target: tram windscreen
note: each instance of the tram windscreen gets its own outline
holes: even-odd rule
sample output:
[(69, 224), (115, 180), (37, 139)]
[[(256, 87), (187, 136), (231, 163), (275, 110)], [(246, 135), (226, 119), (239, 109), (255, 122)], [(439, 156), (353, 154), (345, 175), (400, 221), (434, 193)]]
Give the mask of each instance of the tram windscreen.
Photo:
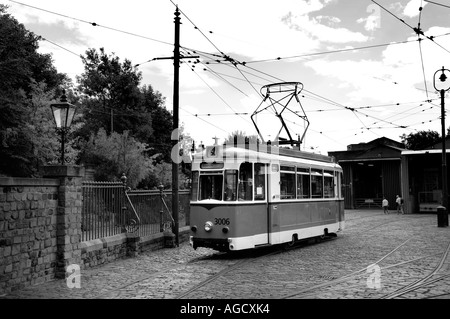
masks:
[(226, 170), (225, 173), (224, 200), (227, 201), (235, 201), (236, 199), (237, 190), (238, 176), (238, 171), (236, 170)]
[(205, 200), (209, 199), (222, 200), (222, 196), (223, 178), (222, 172), (218, 172), (220, 173), (200, 175), (199, 184), (199, 200)]
[(199, 172), (197, 171), (192, 171), (192, 183), (191, 200), (193, 201), (197, 201), (198, 191), (198, 182)]

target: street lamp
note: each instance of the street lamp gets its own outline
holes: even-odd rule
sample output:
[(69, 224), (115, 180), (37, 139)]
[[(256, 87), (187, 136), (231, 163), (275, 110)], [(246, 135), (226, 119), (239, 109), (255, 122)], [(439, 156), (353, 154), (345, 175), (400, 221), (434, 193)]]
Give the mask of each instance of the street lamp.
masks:
[[(450, 82), (447, 77), (446, 72), (450, 72), (450, 70), (446, 69), (443, 66), (442, 69), (436, 71), (433, 78), (433, 84), (435, 89), (440, 92), (441, 102), (441, 116), (442, 138), (442, 206), (444, 207), (438, 210), (438, 226), (448, 225), (448, 217), (447, 213), (448, 205), (447, 174), (446, 159), (446, 140), (445, 117), (445, 92), (450, 89)], [(440, 222), (440, 215), (445, 215), (446, 219)], [(436, 81), (437, 75), (440, 71), (439, 81)]]
[(65, 90), (63, 90), (63, 93), (60, 99), (60, 103), (53, 103), (50, 105), (55, 123), (57, 132), (61, 135), (61, 158), (60, 160), (62, 166), (65, 162), (65, 136), (69, 129), (75, 114), (75, 106), (67, 101), (67, 98), (65, 94)]

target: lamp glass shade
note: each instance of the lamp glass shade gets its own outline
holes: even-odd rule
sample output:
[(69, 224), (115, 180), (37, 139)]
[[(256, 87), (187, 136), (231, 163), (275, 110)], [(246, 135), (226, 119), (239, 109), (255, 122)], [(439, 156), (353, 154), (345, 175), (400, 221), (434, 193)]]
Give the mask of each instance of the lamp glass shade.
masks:
[(446, 74), (446, 73), (450, 73), (450, 70), (442, 68), (441, 70), (437, 70), (434, 75), (433, 81), (433, 85), (436, 90), (439, 91), (448, 91), (450, 88), (450, 79)]
[(55, 104), (51, 104), (51, 107), (56, 126), (58, 128), (69, 128), (72, 122), (75, 112), (75, 108), (72, 104), (68, 103), (57, 103)]

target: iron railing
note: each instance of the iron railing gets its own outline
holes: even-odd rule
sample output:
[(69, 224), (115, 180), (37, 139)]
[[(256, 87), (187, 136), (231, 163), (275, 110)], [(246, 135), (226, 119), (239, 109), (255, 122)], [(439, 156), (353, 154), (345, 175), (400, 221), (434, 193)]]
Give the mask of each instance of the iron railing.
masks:
[[(139, 228), (137, 232), (139, 236), (144, 236), (168, 230), (170, 230), (174, 223), (171, 211), (172, 193), (171, 191), (158, 190), (133, 190), (127, 192), (128, 195), (133, 205), (141, 220)], [(179, 227), (181, 227), (189, 224), (189, 190), (179, 190)]]
[(355, 208), (359, 208), (363, 207), (370, 208), (381, 208), (382, 206), (382, 198), (355, 198)]
[[(170, 209), (172, 200), (170, 191), (156, 190), (128, 190), (123, 182), (99, 182), (85, 181), (83, 184), (83, 196), (82, 221), (81, 225), (82, 233), (82, 241), (84, 241), (106, 237), (126, 232), (135, 232), (139, 236), (146, 236), (170, 229), (174, 224)], [(189, 190), (179, 190), (179, 227), (189, 225)]]
[(125, 204), (123, 183), (119, 182), (98, 182), (84, 181), (82, 187), (83, 202), (82, 211), (82, 221), (81, 225), (82, 235), (82, 241), (106, 237), (118, 234), (122, 232), (123, 217), (122, 208)]

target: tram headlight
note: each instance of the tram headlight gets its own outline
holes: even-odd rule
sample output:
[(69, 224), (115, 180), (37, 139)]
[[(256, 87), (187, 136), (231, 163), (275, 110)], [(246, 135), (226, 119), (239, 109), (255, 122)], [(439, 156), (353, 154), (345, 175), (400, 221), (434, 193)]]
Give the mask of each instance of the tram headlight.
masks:
[(211, 221), (207, 221), (204, 226), (204, 228), (206, 232), (210, 232), (211, 231), (213, 227), (213, 223)]

